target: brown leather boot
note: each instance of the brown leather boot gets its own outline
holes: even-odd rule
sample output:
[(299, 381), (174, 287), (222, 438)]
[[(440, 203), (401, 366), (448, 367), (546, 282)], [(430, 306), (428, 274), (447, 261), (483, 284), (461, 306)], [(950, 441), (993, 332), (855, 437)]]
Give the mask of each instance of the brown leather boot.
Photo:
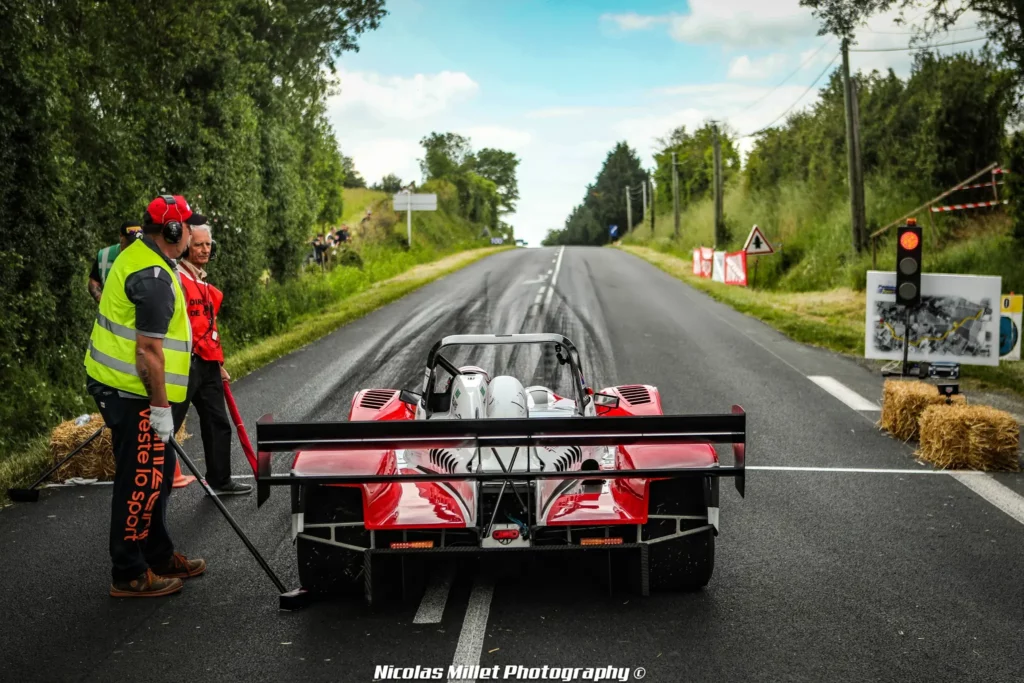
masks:
[(180, 553), (174, 553), (170, 559), (165, 565), (152, 567), (152, 571), (159, 576), (168, 579), (184, 579), (198, 576), (205, 572), (206, 568), (206, 562), (202, 559), (196, 559), (190, 560)]
[(145, 573), (129, 581), (116, 581), (112, 583), (109, 596), (117, 598), (153, 597), (165, 596), (181, 591), (184, 582), (177, 578), (165, 578), (158, 576), (148, 569)]

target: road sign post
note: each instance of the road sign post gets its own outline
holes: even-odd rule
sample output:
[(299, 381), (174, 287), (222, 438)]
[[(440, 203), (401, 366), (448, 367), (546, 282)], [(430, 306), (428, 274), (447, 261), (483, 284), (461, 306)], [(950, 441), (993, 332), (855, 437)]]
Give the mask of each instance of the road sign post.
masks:
[(411, 215), (413, 211), (437, 211), (437, 198), (436, 194), (413, 194), (408, 190), (393, 195), (393, 210), (397, 212), (402, 211), (407, 211), (407, 234), (408, 244), (411, 249), (412, 245), (411, 236)]
[[(768, 242), (760, 228), (755, 224), (749, 234), (744, 246), (743, 250), (748, 256), (755, 256), (775, 253), (773, 246)], [(754, 270), (751, 287), (756, 289), (757, 264), (758, 260), (754, 259)]]

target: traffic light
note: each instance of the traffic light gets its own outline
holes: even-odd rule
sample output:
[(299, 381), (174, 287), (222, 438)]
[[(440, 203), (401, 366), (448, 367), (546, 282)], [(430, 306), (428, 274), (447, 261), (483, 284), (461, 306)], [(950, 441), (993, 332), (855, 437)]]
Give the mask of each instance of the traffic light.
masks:
[(921, 303), (922, 241), (922, 230), (917, 224), (915, 219), (910, 218), (905, 225), (897, 229), (896, 291), (896, 303), (908, 307), (916, 307)]

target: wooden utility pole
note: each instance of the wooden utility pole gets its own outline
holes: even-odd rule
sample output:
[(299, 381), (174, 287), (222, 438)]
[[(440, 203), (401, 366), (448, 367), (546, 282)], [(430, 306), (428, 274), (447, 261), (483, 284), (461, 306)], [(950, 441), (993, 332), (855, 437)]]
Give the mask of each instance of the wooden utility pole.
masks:
[(632, 232), (632, 217), (631, 204), (630, 187), (626, 186), (625, 190), (626, 198), (627, 222), (628, 229), (627, 230), (628, 232)]
[(647, 185), (646, 181), (641, 183), (642, 195), (642, 208), (641, 223), (643, 222), (643, 218), (646, 217), (647, 212), (648, 208), (647, 189)]
[(672, 182), (673, 200), (674, 222), (674, 233), (677, 238), (680, 233), (680, 216), (678, 178), (677, 163), (676, 159), (677, 155), (674, 151), (672, 154)]
[(656, 211), (655, 194), (655, 187), (653, 181), (653, 177), (649, 181), (651, 189), (650, 212), (650, 223), (652, 235), (654, 234), (655, 228), (655, 215)]
[(713, 140), (714, 174), (713, 194), (714, 198), (714, 238), (716, 248), (723, 249), (725, 243), (723, 217), (723, 203), (721, 153), (720, 139), (719, 139), (717, 122), (713, 122)]
[(865, 245), (866, 235), (863, 182), (859, 141), (859, 120), (855, 89), (850, 76), (849, 53), (849, 40), (845, 37), (842, 42), (842, 72), (844, 91), (846, 130), (846, 140), (848, 155), (848, 173), (851, 214), (851, 240), (855, 251), (860, 252)]

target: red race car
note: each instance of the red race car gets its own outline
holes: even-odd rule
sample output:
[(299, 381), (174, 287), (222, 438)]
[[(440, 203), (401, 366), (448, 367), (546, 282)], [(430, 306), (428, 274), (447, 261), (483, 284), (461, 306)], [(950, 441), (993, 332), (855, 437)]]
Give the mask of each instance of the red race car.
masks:
[[(404, 582), (408, 562), (440, 554), (550, 551), (611, 553), (645, 595), (651, 590), (695, 590), (707, 585), (713, 573), (715, 539), (719, 531), (719, 476), (733, 476), (740, 495), (744, 495), (746, 415), (737, 405), (727, 414), (663, 415), (658, 389), (649, 385), (624, 385), (593, 391), (585, 382), (577, 349), (569, 339), (559, 334), (453, 335), (439, 341), (428, 353), (422, 392), (392, 389), (364, 389), (354, 395), (347, 421), (316, 423), (278, 423), (266, 416), (257, 423), (257, 503), (262, 506), (275, 484), (292, 488), (292, 536), (296, 542), (301, 588), (296, 593), (308, 596), (362, 593), (370, 603), (383, 588)], [(547, 379), (547, 383), (526, 385), (514, 375), (491, 375), (483, 366), (527, 368), (524, 374)], [(271, 474), (270, 453), (295, 451), (289, 474)], [(730, 466), (720, 464), (713, 443), (732, 444), (735, 463)], [(457, 365), (449, 357), (468, 356), (476, 363)]]

